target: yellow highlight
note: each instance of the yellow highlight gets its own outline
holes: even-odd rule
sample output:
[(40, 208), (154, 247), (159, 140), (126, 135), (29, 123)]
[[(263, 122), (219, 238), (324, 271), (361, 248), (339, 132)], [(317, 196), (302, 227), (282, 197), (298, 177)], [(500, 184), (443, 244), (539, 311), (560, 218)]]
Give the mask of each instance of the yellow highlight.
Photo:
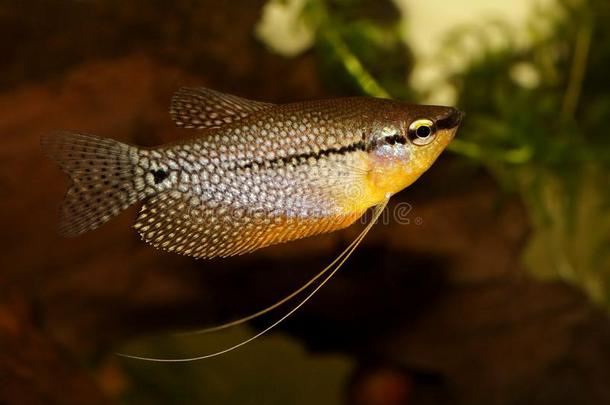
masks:
[(403, 189), (415, 182), (434, 162), (451, 141), (455, 133), (456, 129), (438, 131), (435, 138), (429, 145), (420, 146), (411, 144), (403, 145), (410, 150), (408, 157), (380, 156), (372, 152), (362, 154), (363, 161), (362, 165), (367, 168), (368, 174), (355, 182), (348, 192), (343, 192), (337, 196), (338, 203), (345, 214), (362, 213), (372, 206), (378, 205)]

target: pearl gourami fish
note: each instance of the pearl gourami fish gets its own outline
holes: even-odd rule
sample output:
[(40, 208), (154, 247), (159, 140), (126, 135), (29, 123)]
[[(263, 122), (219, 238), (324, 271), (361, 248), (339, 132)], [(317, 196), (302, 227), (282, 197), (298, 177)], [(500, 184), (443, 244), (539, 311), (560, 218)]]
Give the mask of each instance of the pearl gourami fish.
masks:
[(250, 338), (217, 352), (189, 358), (163, 358), (120, 354), (125, 357), (160, 362), (183, 362), (216, 357), (242, 346), (265, 334), (300, 308), (337, 272), (375, 223), (391, 196), (411, 184), (428, 169), (453, 138), (464, 115), (453, 107), (415, 105), (392, 100), (368, 98), (346, 98), (278, 104), (253, 101), (203, 88), (182, 88), (173, 96), (170, 112), (177, 127), (196, 129), (194, 137), (153, 148), (137, 147), (97, 136), (60, 132), (42, 138), (42, 149), (70, 176), (72, 183), (61, 210), (60, 233), (70, 238), (95, 229), (135, 203), (143, 202), (135, 227), (144, 241), (158, 248), (198, 258), (224, 257), (248, 253), (263, 247), (332, 231), (349, 226), (370, 208), (375, 207), (372, 220), (352, 243), (332, 262), (304, 285), (279, 301), (255, 313), (227, 323), (193, 332), (197, 334), (227, 329), (266, 314), (300, 294), (324, 276), (311, 292), (277, 321)]
[(452, 107), (418, 105), (385, 99), (363, 98), (346, 98), (278, 104), (253, 101), (203, 88), (182, 88), (173, 96), (170, 112), (177, 127), (194, 128), (193, 137), (157, 147), (139, 147), (96, 136), (61, 132), (42, 138), (42, 149), (70, 176), (72, 183), (61, 211), (60, 234), (70, 237), (95, 229), (133, 204), (143, 202), (135, 227), (144, 241), (158, 248), (198, 258), (223, 257), (247, 253), (263, 247), (332, 231), (349, 226), (371, 207), (385, 203), (390, 196), (411, 184), (428, 169), (453, 138), (464, 114)]

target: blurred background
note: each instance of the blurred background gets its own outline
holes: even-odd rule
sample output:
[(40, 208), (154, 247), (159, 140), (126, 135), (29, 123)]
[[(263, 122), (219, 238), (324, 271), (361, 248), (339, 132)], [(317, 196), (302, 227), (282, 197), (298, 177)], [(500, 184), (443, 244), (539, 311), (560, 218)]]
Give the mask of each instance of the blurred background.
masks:
[[(0, 211), (0, 403), (13, 404), (194, 404), (610, 404), (610, 133), (610, 3), (606, 0), (430, 1), (400, 0), (179, 0), (172, 2), (133, 0), (1, 0), (0, 5)], [(189, 357), (216, 351), (257, 333), (282, 314), (277, 312), (246, 326), (213, 335), (182, 337), (171, 334), (231, 320), (271, 304), (303, 284), (353, 240), (363, 225), (227, 260), (198, 261), (156, 250), (142, 243), (132, 229), (135, 207), (95, 232), (68, 241), (56, 235), (58, 210), (68, 183), (58, 168), (40, 154), (39, 136), (60, 129), (92, 133), (142, 145), (158, 145), (192, 133), (174, 128), (167, 110), (173, 90), (185, 85), (204, 86), (254, 99), (277, 103), (318, 98), (363, 95), (459, 106), (468, 115), (449, 151), (414, 185), (393, 198), (388, 211), (394, 214), (374, 228), (339, 274), (304, 307), (272, 333), (230, 354), (198, 363), (162, 364), (118, 358), (115, 351), (158, 357)]]

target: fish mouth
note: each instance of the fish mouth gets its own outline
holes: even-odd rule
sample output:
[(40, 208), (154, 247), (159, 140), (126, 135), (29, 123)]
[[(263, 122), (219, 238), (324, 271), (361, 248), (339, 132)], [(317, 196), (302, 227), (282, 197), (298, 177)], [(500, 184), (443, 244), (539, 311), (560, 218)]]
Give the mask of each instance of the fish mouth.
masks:
[(460, 125), (465, 114), (459, 110), (455, 108), (451, 108), (447, 116), (438, 120), (436, 123), (437, 128), (442, 129), (451, 129), (455, 128)]

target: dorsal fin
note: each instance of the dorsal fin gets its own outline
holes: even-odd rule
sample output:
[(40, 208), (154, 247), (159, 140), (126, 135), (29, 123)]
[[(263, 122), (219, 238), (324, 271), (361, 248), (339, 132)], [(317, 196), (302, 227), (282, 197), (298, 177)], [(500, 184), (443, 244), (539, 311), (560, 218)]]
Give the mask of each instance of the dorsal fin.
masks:
[(196, 88), (182, 87), (173, 94), (171, 105), (170, 112), (176, 126), (184, 128), (192, 128), (199, 129), (219, 127), (223, 125), (235, 122), (254, 113), (274, 106), (274, 104), (250, 100), (201, 87)]

